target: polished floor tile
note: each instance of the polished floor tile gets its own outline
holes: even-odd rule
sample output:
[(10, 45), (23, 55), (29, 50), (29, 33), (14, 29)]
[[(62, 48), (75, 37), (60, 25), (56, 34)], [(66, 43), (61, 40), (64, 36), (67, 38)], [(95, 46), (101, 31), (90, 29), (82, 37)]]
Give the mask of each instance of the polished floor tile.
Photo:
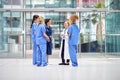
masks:
[(32, 64), (32, 60), (30, 59), (0, 59), (0, 80), (120, 80), (120, 59), (118, 58), (84, 58), (78, 59), (79, 63), (79, 66), (77, 67), (72, 67), (71, 65), (67, 66), (59, 65), (57, 64), (61, 61), (60, 59), (52, 58), (49, 61), (49, 65), (45, 67), (41, 67), (33, 66)]

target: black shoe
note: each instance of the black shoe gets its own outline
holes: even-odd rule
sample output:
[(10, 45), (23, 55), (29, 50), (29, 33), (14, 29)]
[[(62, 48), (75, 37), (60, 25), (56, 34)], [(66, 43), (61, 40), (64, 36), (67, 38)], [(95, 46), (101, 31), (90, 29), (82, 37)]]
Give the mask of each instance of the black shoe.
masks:
[(65, 63), (59, 63), (59, 65), (65, 65)]
[(65, 63), (65, 65), (69, 65), (69, 63)]

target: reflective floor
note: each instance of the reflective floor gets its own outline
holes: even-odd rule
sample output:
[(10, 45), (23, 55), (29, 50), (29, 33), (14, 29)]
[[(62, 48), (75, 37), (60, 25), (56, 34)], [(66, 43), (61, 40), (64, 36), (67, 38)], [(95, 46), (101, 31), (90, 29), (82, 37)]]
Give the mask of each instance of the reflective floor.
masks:
[(37, 67), (32, 65), (32, 60), (30, 59), (0, 59), (0, 80), (120, 80), (120, 58), (84, 58), (78, 59), (79, 63), (79, 66), (77, 67), (72, 67), (71, 65), (67, 66), (61, 66), (57, 64), (60, 62), (60, 59), (55, 58), (51, 58), (49, 61), (49, 65), (45, 67)]

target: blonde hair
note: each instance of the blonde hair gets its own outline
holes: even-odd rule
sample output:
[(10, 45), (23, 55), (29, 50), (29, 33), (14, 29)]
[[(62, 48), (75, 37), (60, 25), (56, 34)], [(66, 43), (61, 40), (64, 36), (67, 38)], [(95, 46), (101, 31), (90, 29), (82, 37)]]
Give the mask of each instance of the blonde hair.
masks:
[(41, 15), (39, 18), (39, 21), (40, 19), (39, 24), (42, 24), (44, 21), (44, 19)]
[(73, 13), (70, 17), (70, 23), (73, 24), (77, 21), (76, 20), (80, 19), (79, 18), (78, 15), (74, 14)]

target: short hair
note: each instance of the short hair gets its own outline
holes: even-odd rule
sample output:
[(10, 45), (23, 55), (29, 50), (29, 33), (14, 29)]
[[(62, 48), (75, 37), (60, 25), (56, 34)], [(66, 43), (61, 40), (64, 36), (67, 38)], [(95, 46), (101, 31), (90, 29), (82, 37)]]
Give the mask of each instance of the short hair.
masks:
[(77, 20), (79, 19), (78, 15), (74, 14), (73, 13), (70, 17), (71, 24), (74, 24), (76, 21)]

